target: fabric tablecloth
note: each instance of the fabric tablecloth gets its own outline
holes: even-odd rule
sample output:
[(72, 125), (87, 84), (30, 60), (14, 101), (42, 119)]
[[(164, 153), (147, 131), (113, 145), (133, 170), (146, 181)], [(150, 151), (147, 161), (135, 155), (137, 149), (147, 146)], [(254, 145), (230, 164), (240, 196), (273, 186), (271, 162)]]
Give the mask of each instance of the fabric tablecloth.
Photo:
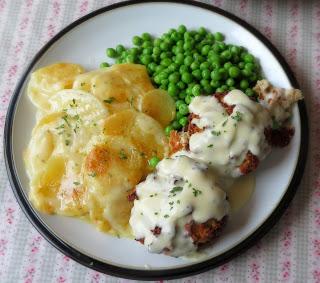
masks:
[[(250, 23), (258, 29), (279, 49), (294, 71), (303, 91), (308, 110), (310, 126), (310, 144), (308, 162), (302, 182), (294, 199), (289, 208), (279, 222), (261, 241), (246, 252), (228, 263), (213, 270), (196, 276), (174, 281), (175, 282), (314, 282), (320, 282), (320, 93), (320, 1), (267, 1), (242, 0), (236, 1), (216, 0), (206, 2), (231, 12)], [(16, 84), (24, 69), (40, 47), (65, 26), (80, 17), (96, 9), (110, 4), (115, 1), (73, 0), (0, 0), (0, 152), (0, 282), (132, 282), (127, 280), (104, 275), (84, 267), (65, 256), (52, 247), (30, 224), (17, 203), (10, 187), (6, 173), (3, 155), (3, 130), (7, 106)]]

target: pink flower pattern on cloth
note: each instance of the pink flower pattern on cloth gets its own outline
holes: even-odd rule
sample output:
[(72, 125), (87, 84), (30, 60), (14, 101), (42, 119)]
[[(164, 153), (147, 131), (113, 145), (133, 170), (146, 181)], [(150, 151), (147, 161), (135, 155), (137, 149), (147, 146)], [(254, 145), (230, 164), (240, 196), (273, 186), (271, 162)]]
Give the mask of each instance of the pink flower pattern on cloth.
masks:
[[(231, 261), (211, 271), (196, 276), (173, 281), (189, 283), (216, 282), (309, 282), (320, 283), (320, 109), (320, 1), (267, 1), (240, 0), (234, 1), (220, 0), (208, 1), (203, 1), (234, 13), (255, 26), (278, 47), (294, 71), (305, 95), (310, 122), (310, 143), (309, 160), (303, 181), (293, 202), (279, 222), (260, 242), (243, 254)], [(66, 25), (93, 10), (115, 2), (108, 0), (103, 1), (93, 0), (54, 0), (50, 1), (32, 0), (0, 0), (0, 90), (0, 144), (3, 140), (3, 130), (6, 111), (15, 86), (25, 67), (40, 47)], [(0, 282), (21, 282), (25, 283), (38, 282), (55, 282), (59, 283), (70, 282), (133, 282), (129, 280), (119, 279), (96, 272), (80, 265), (63, 255), (48, 244), (29, 223), (19, 207), (12, 193), (5, 171), (3, 152), (1, 152), (0, 164)], [(0, 151), (4, 150), (0, 145)]]

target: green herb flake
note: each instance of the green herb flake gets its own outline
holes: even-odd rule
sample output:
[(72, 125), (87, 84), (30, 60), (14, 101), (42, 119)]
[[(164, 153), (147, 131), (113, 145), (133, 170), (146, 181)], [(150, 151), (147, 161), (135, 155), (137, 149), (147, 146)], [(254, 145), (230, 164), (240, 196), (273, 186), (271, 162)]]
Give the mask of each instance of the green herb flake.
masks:
[(201, 194), (202, 194), (202, 191), (195, 188), (192, 188), (193, 192), (193, 195), (196, 197)]
[(165, 217), (163, 218), (168, 218), (170, 216), (167, 214), (163, 216)]
[(225, 120), (222, 124), (223, 127), (225, 127), (226, 123), (227, 125), (228, 120), (229, 119)]
[(70, 128), (70, 124), (68, 120), (68, 116), (66, 115), (65, 114), (62, 118), (66, 123)]
[(110, 98), (103, 100), (103, 102), (110, 104), (115, 101), (115, 98), (114, 97), (110, 97)]
[(70, 145), (70, 140), (65, 140), (65, 145), (68, 146)]
[(274, 119), (276, 118), (272, 118), (272, 126), (271, 126), (273, 130), (278, 130), (280, 128), (280, 124)]
[(96, 177), (97, 175), (97, 173), (95, 172), (91, 172), (93, 173), (89, 173), (88, 176), (92, 177)]
[(178, 203), (176, 204), (180, 204), (181, 203), (180, 200), (175, 201)]
[(240, 113), (242, 112), (236, 111), (236, 114), (230, 117), (233, 119), (237, 121), (238, 122), (240, 122), (242, 119), (242, 115), (244, 114)]
[(213, 147), (213, 144), (211, 144), (206, 147), (211, 148)]
[(119, 153), (119, 158), (123, 160), (129, 159), (128, 158), (124, 150), (122, 148)]
[(154, 215), (158, 215), (158, 212), (154, 212)]
[(216, 136), (220, 136), (221, 135), (221, 131), (213, 131), (215, 130), (211, 131), (212, 134)]
[(77, 186), (81, 184), (80, 183), (76, 181), (72, 183)]
[(85, 82), (81, 82), (80, 86), (83, 87), (86, 83)]
[(175, 194), (174, 193), (182, 191), (184, 189), (181, 187), (173, 187), (170, 191), (171, 194)]

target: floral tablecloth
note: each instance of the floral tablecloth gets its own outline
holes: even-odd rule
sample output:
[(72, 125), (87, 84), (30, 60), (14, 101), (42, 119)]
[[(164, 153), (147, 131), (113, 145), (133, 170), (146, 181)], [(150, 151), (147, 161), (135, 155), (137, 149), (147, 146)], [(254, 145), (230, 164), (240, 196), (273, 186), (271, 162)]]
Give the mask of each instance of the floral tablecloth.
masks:
[[(257, 244), (246, 252), (230, 262), (209, 272), (176, 281), (177, 282), (312, 282), (320, 282), (320, 1), (292, 1), (217, 0), (205, 2), (222, 8), (235, 14), (253, 25), (269, 38), (285, 57), (294, 71), (304, 93), (310, 121), (310, 143), (309, 158), (304, 177), (294, 201), (276, 226)], [(17, 81), (28, 63), (41, 46), (66, 25), (89, 12), (114, 2), (109, 0), (104, 1), (92, 0), (0, 0), (0, 143), (2, 143), (4, 122), (7, 107)], [(3, 156), (3, 145), (0, 144), (0, 282), (131, 282), (130, 280), (120, 279), (98, 273), (82, 266), (57, 251), (32, 227), (19, 207), (14, 197), (7, 178)]]

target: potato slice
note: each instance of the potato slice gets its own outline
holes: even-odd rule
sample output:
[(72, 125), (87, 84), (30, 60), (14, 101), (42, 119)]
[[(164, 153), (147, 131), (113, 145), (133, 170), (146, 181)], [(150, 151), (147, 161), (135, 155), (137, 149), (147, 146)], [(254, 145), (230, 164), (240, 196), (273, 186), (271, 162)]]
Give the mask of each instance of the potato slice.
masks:
[(121, 110), (133, 108), (138, 109), (143, 97), (146, 93), (154, 88), (147, 73), (145, 66), (134, 64), (121, 64), (119, 65), (114, 65), (111, 67), (93, 71), (79, 75), (75, 80), (73, 87), (75, 89), (84, 90), (90, 92), (102, 101), (104, 101), (111, 114)]
[(176, 111), (174, 100), (170, 97), (166, 91), (159, 89), (154, 90), (150, 91), (143, 96), (139, 110), (144, 113), (150, 116), (156, 120), (164, 127), (168, 125), (175, 117)]
[(168, 155), (168, 142), (161, 125), (157, 121), (145, 114), (132, 110), (124, 110), (108, 117), (105, 122), (104, 130), (104, 134), (115, 136), (123, 136), (130, 139), (136, 147), (144, 161), (144, 168), (143, 172), (146, 174), (152, 169), (149, 167), (147, 162), (151, 157), (156, 156), (161, 159)]
[(79, 65), (70, 63), (57, 63), (39, 69), (32, 73), (27, 92), (32, 102), (40, 109), (46, 111), (50, 106), (48, 99), (59, 90), (72, 88), (73, 83), (76, 76), (84, 72), (84, 68)]
[(132, 205), (127, 199), (128, 192), (141, 180), (143, 163), (142, 158), (137, 149), (129, 139), (119, 136), (106, 136), (105, 142), (94, 147), (88, 155), (85, 161), (84, 174), (84, 178), (88, 191), (88, 205), (90, 209), (90, 219), (102, 230), (125, 235), (130, 235), (130, 229), (128, 222)]

